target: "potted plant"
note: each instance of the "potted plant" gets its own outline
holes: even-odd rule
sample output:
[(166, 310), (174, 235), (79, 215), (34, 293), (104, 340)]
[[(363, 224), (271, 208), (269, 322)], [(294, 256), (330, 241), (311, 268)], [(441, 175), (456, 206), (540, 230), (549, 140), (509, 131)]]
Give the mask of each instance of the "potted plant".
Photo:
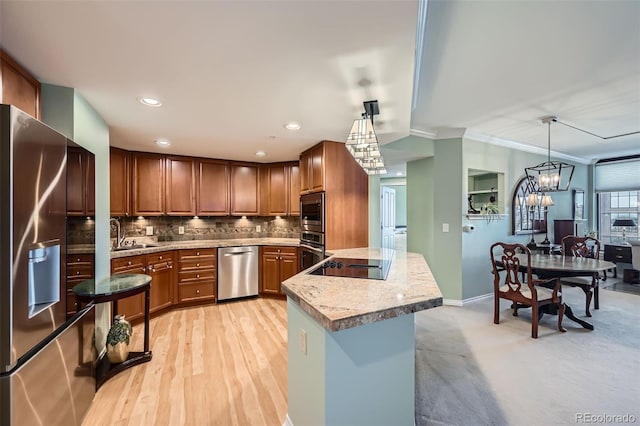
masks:
[(108, 358), (111, 363), (120, 363), (126, 360), (129, 354), (129, 346), (130, 340), (133, 330), (129, 322), (125, 320), (125, 315), (115, 315), (113, 323), (107, 335), (106, 345)]

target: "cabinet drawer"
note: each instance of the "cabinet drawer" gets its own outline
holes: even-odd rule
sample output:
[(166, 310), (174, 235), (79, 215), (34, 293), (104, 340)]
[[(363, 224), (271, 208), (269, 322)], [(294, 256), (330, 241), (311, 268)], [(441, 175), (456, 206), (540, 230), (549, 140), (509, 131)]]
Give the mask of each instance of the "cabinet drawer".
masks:
[(263, 253), (266, 254), (274, 254), (289, 255), (293, 255), (293, 256), (297, 255), (297, 247), (275, 246), (264, 246), (263, 249)]
[(87, 277), (83, 279), (91, 278), (93, 273), (93, 266), (91, 265), (81, 266), (77, 266), (67, 266), (67, 278), (76, 278)]
[(209, 258), (202, 259), (185, 261), (180, 262), (179, 271), (182, 272), (195, 271), (199, 270), (214, 269), (216, 268), (216, 260)]
[(618, 246), (606, 245), (605, 248), (604, 258), (608, 261), (624, 263), (632, 263), (631, 247)]
[(147, 255), (147, 270), (150, 272), (155, 272), (167, 269), (172, 269), (174, 264), (173, 252), (162, 252), (149, 255)]
[(74, 254), (70, 255), (67, 255), (67, 266), (85, 266), (92, 267), (93, 263), (94, 255), (92, 254)]
[(184, 249), (179, 251), (179, 262), (191, 261), (213, 260), (215, 261), (216, 255), (216, 248), (210, 248), (208, 249)]
[(215, 282), (216, 278), (216, 270), (211, 270), (193, 271), (184, 272), (180, 271), (178, 274), (178, 284), (186, 284), (199, 282), (210, 281)]
[(144, 273), (146, 264), (144, 256), (130, 256), (132, 257), (119, 258), (111, 260), (111, 273)]
[(179, 298), (179, 302), (185, 302), (206, 299), (215, 299), (215, 283), (208, 283), (206, 284), (185, 284), (178, 286)]

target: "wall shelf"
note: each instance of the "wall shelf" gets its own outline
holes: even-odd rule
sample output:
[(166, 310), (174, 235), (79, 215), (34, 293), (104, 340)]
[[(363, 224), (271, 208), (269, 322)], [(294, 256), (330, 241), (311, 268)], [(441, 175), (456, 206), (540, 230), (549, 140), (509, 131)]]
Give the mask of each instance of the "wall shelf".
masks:
[(466, 218), (470, 220), (486, 220), (490, 217), (492, 219), (496, 220), (500, 220), (504, 219), (509, 215), (505, 214), (465, 214)]

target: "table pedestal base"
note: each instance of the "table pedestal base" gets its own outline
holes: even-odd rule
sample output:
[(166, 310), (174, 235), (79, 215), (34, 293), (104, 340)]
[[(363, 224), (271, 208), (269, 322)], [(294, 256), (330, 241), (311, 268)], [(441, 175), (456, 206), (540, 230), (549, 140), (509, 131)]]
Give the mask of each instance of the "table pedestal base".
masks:
[(151, 361), (152, 357), (152, 351), (142, 352), (132, 352), (129, 353), (128, 357), (123, 363), (113, 364), (107, 358), (106, 353), (98, 360), (95, 373), (96, 373), (96, 390), (100, 388), (102, 384), (115, 375), (127, 369), (136, 365)]

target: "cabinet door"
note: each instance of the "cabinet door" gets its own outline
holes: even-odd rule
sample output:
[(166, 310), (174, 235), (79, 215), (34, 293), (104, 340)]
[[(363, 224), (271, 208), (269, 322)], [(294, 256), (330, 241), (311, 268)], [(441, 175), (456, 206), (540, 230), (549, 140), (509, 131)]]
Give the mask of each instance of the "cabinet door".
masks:
[(279, 255), (275, 254), (263, 254), (262, 259), (261, 271), (262, 277), (262, 292), (266, 294), (280, 294), (280, 278)]
[(231, 163), (231, 215), (242, 216), (242, 215), (251, 216), (255, 216), (259, 215), (259, 165), (251, 164)]
[(40, 119), (40, 83), (30, 74), (7, 54), (0, 49), (0, 103), (13, 105), (36, 118)]
[(270, 165), (267, 170), (267, 186), (266, 190), (267, 196), (267, 208), (266, 215), (273, 216), (287, 216), (288, 196), (287, 172), (288, 167), (284, 165)]
[(130, 156), (127, 151), (111, 148), (110, 151), (110, 210), (111, 216), (130, 216)]
[(282, 255), (280, 262), (280, 283), (286, 280), (299, 272), (299, 267), (300, 263), (297, 255)]
[(222, 216), (229, 215), (229, 184), (230, 180), (229, 163), (225, 161), (207, 160), (198, 160), (197, 193), (196, 199), (197, 215), (208, 216)]
[(310, 180), (311, 170), (311, 151), (306, 151), (301, 153), (299, 162), (300, 168), (299, 172), (300, 174), (300, 193), (303, 194), (309, 193), (311, 190), (311, 184)]
[(69, 147), (67, 154), (67, 215), (72, 216), (80, 216), (85, 215), (86, 209), (85, 189), (86, 181), (85, 165), (86, 157), (82, 155), (81, 151)]
[(172, 252), (162, 252), (157, 254), (147, 255), (147, 274), (152, 276), (150, 296), (150, 312), (155, 312), (171, 306), (173, 301), (174, 275), (173, 271), (174, 257)]
[(95, 155), (87, 155), (85, 152), (86, 176), (86, 187), (85, 192), (86, 196), (85, 211), (87, 216), (95, 216)]
[(292, 216), (300, 216), (300, 178), (300, 169), (299, 165), (291, 165), (289, 169), (289, 199), (288, 214)]
[(310, 180), (311, 192), (322, 191), (324, 190), (324, 148), (323, 143), (315, 147), (311, 150), (311, 154), (310, 167), (311, 167)]
[(166, 157), (166, 214), (171, 215), (188, 216), (192, 216), (196, 214), (195, 203), (195, 167), (193, 158), (181, 157)]
[[(146, 273), (146, 260), (144, 255), (139, 256), (132, 256), (123, 258), (111, 259), (111, 274), (142, 274)], [(133, 321), (144, 317), (144, 293), (121, 299), (117, 301), (118, 310), (112, 314), (120, 314), (125, 315), (125, 318), (131, 321)]]
[(165, 212), (164, 167), (164, 156), (160, 155), (143, 153), (133, 153), (133, 214), (137, 216), (156, 216), (161, 215)]

